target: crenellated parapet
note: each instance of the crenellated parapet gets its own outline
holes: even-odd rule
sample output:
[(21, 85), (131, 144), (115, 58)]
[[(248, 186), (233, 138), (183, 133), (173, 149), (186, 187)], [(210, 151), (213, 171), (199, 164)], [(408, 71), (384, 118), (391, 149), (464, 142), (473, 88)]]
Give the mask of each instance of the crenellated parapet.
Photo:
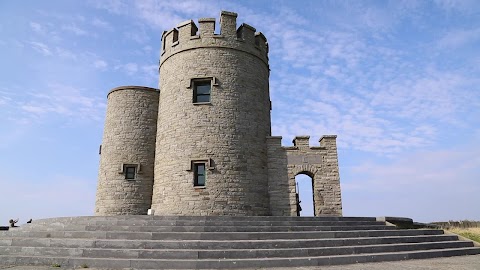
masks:
[[(342, 216), (342, 209), (337, 149), (336, 142), (336, 135), (324, 135), (319, 139), (320, 146), (310, 146), (309, 142), (310, 136), (296, 136), (293, 141), (293, 146), (283, 147), (281, 144), (282, 137), (268, 137), (267, 140), (269, 159), (269, 185), (271, 210), (273, 215), (297, 215), (296, 200), (296, 194), (295, 177), (300, 174), (308, 175), (312, 179), (315, 216), (326, 215)], [(288, 200), (285, 199), (285, 190), (289, 195)]]
[(182, 51), (191, 50), (198, 48), (226, 48), (238, 50), (255, 56), (261, 59), (268, 67), (268, 45), (267, 40), (261, 32), (256, 32), (255, 28), (245, 23), (241, 24), (238, 28), (236, 24), (237, 14), (232, 12), (222, 11), (220, 17), (220, 34), (215, 34), (216, 24), (216, 18), (200, 18), (198, 21), (198, 26), (191, 20), (185, 21), (177, 25), (177, 27), (169, 31), (164, 32), (162, 36), (162, 45), (160, 65), (172, 56)]

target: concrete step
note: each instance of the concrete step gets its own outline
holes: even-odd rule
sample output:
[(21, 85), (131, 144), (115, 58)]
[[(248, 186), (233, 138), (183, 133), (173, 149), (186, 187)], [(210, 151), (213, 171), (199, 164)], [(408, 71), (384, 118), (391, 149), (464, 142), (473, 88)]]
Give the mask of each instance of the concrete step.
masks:
[(26, 226), (26, 228), (20, 231), (56, 231), (60, 230), (65, 231), (117, 231), (140, 232), (279, 232), (302, 231), (335, 231), (368, 230), (387, 230), (395, 227), (382, 225), (357, 225), (335, 226), (224, 226), (183, 226), (179, 225), (163, 226), (145, 226), (141, 225), (137, 226), (101, 225), (71, 225), (69, 226)]
[(436, 249), (413, 251), (404, 251), (392, 253), (388, 252), (357, 254), (326, 256), (321, 256), (293, 257), (234, 259), (133, 259), (111, 258), (90, 258), (51, 256), (40, 256), (26, 255), (22, 256), (0, 255), (0, 260), (3, 264), (18, 265), (50, 265), (57, 264), (63, 267), (78, 267), (82, 265), (86, 265), (90, 267), (126, 268), (147, 269), (221, 269), (244, 268), (275, 267), (290, 267), (311, 266), (334, 265), (367, 262), (394, 261), (412, 259), (419, 259), (454, 256), (480, 254), (480, 248), (452, 248), (448, 249)]
[(117, 231), (29, 231), (15, 230), (4, 232), (2, 237), (20, 237), (43, 238), (83, 238), (106, 239), (143, 240), (253, 240), (276, 239), (314, 239), (337, 238), (377, 237), (394, 236), (438, 235), (443, 234), (442, 230), (425, 229), (427, 230), (368, 230), (346, 231), (306, 231), (284, 232), (139, 232)]
[(448, 241), (450, 242), (416, 243), (409, 243), (382, 245), (352, 246), (328, 247), (302, 248), (292, 248), (282, 249), (278, 248), (268, 249), (218, 249), (214, 246), (209, 249), (121, 249), (91, 248), (68, 248), (46, 247), (11, 247), (0, 246), (0, 254), (7, 255), (57, 256), (62, 257), (114, 258), (131, 259), (234, 259), (291, 257), (326, 256), (370, 253), (389, 252), (397, 252), (419, 250), (462, 248), (473, 247), (472, 242), (460, 241)]
[(418, 236), (400, 236), (388, 237), (356, 238), (313, 239), (253, 240), (239, 240), (235, 241), (227, 240), (214, 241), (210, 240), (135, 240), (113, 239), (97, 239), (53, 238), (0, 238), (0, 246), (41, 247), (78, 248), (135, 249), (208, 249), (213, 247), (216, 249), (260, 249), (285, 248), (335, 247), (342, 246), (367, 245), (373, 245), (405, 243), (440, 242), (457, 241), (459, 237), (452, 235), (422, 235)]

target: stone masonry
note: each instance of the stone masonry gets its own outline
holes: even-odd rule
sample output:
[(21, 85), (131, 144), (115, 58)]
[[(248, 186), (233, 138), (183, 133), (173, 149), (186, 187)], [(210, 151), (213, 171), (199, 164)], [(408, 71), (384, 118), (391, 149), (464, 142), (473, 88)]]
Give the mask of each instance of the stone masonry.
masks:
[[(236, 13), (221, 12), (219, 35), (215, 33), (215, 18), (199, 18), (199, 28), (190, 20), (179, 24), (175, 29), (162, 34), (159, 90), (143, 87), (121, 87), (113, 89), (108, 96), (107, 112), (101, 154), (95, 215), (147, 214), (147, 209), (152, 209), (156, 215), (235, 215), (250, 216), (263, 215), (296, 216), (295, 175), (306, 174), (313, 179), (315, 215), (341, 215), (341, 200), (336, 143), (336, 136), (323, 136), (318, 147), (309, 147), (308, 136), (295, 137), (294, 147), (281, 147), (281, 137), (271, 136), (269, 84), (268, 43), (264, 35), (245, 23), (236, 28)], [(197, 83), (208, 83), (210, 87), (207, 103), (195, 101)], [(195, 174), (194, 164), (205, 164), (205, 185), (194, 185)], [(136, 169), (134, 179), (127, 179), (126, 165)]]
[[(100, 149), (101, 154), (95, 210), (96, 215), (145, 214), (151, 205), (153, 181), (153, 167), (155, 156), (155, 142), (159, 93), (157, 89), (135, 86), (125, 86), (112, 89), (107, 97), (108, 103), (102, 145)], [(124, 171), (124, 165), (137, 165), (139, 170), (135, 181), (125, 180)]]

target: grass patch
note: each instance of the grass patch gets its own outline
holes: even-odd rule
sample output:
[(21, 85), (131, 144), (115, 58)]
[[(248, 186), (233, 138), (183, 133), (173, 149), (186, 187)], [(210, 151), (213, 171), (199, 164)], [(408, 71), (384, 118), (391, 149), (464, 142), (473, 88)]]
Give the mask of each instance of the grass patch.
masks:
[(472, 228), (465, 228), (451, 227), (453, 228), (449, 228), (448, 230), (456, 234), (460, 235), (464, 237), (475, 241), (480, 243), (480, 227)]

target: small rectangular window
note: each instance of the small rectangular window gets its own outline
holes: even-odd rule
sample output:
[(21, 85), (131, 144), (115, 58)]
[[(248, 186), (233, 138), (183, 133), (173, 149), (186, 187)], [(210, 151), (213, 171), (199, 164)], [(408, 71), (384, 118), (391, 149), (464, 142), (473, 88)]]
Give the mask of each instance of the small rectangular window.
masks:
[(125, 166), (125, 171), (124, 169), (125, 175), (125, 179), (129, 179), (130, 180), (135, 179), (136, 173), (136, 166)]
[(194, 81), (193, 98), (193, 103), (206, 103), (210, 102), (211, 85), (211, 81), (209, 80), (207, 81)]
[(205, 186), (206, 178), (206, 164), (204, 163), (195, 163), (194, 166), (194, 186)]

